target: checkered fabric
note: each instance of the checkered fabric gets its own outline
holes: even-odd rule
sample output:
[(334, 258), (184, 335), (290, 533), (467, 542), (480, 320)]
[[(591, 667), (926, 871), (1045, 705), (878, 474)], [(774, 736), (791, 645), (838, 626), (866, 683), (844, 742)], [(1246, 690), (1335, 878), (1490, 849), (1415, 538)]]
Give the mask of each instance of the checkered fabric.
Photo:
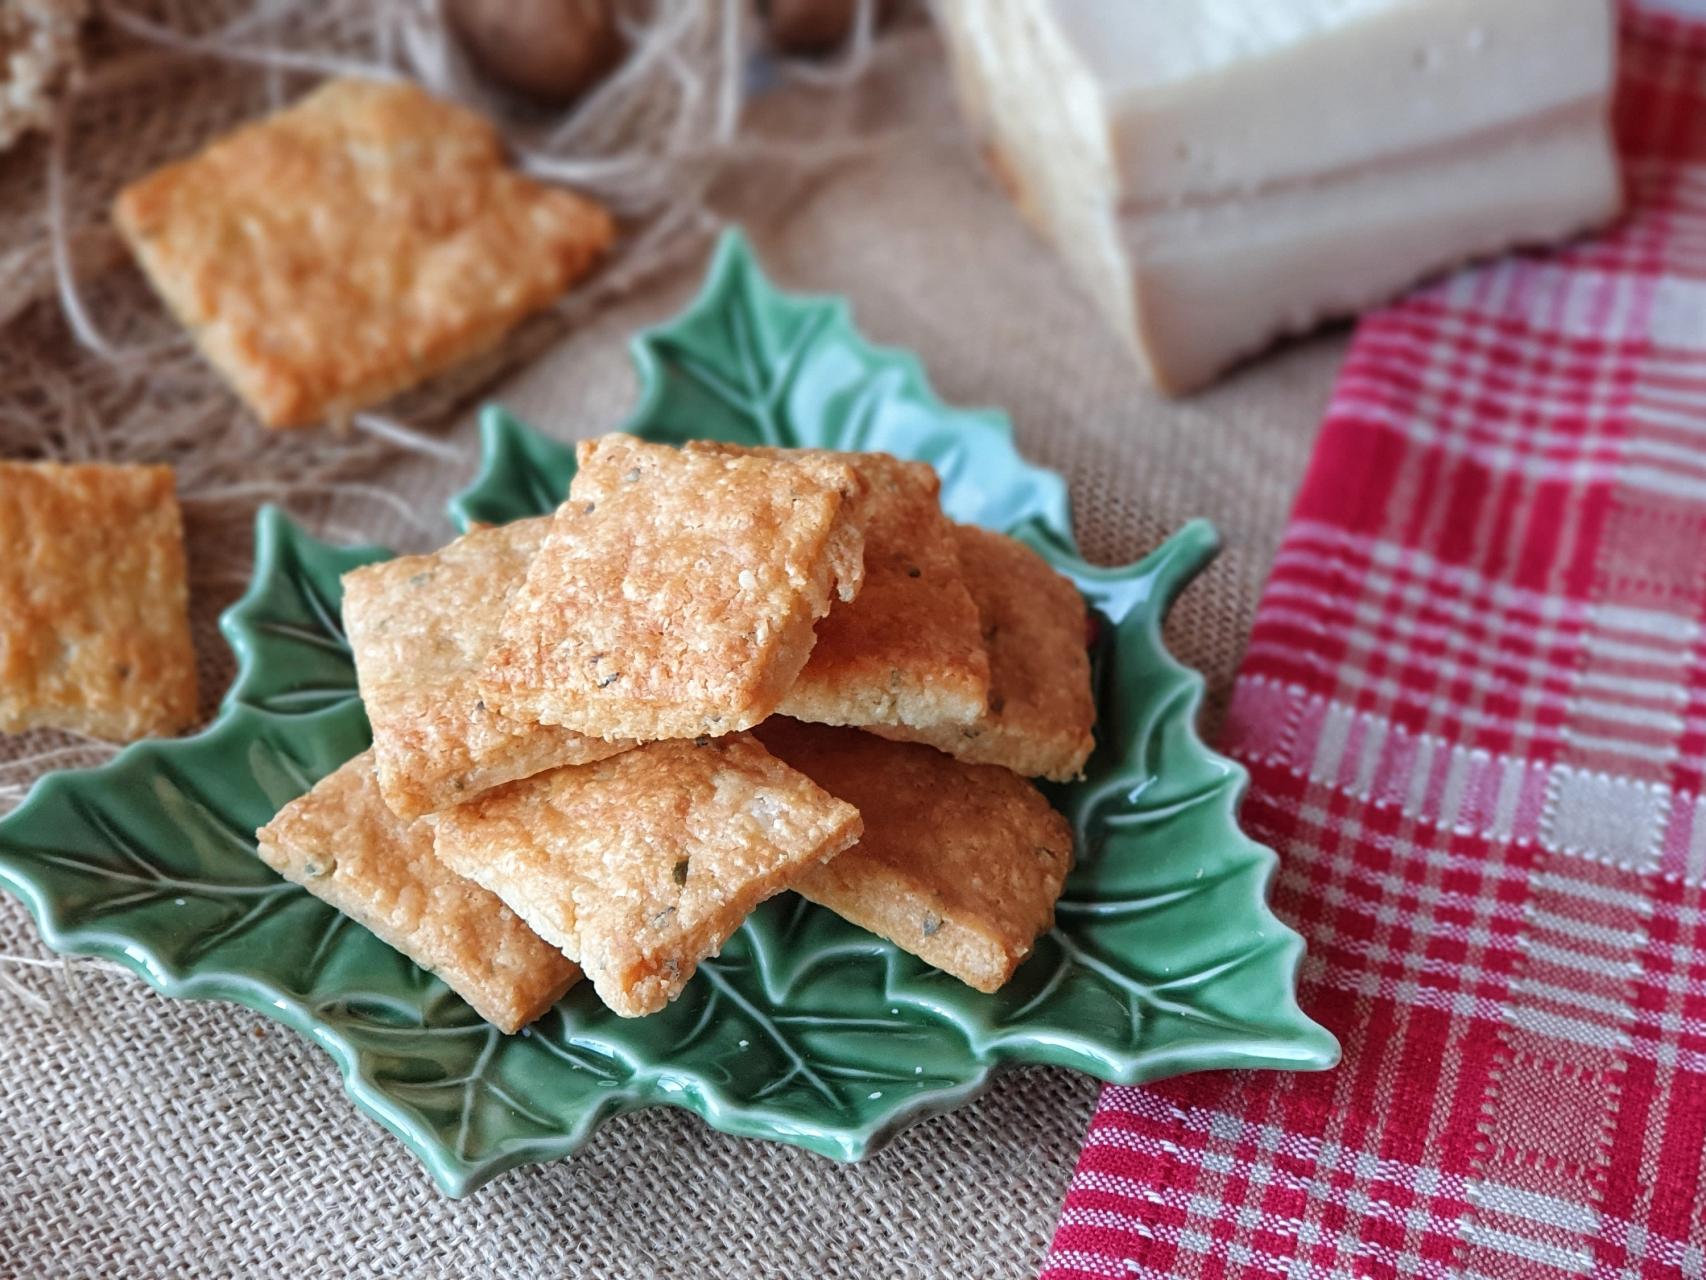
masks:
[(1553, 255), (1518, 257), (1457, 275), (1363, 321), (1347, 360), (1235, 686), (1224, 746), (1253, 772), (1244, 822), (1282, 855), (1273, 902), (1309, 941), (1300, 999), (1342, 1039), (1345, 1061), (1332, 1074), (1216, 1073), (1145, 1088), (1108, 1087), (1095, 1114), (1044, 1273), (1045, 1277), (1688, 1277), (1706, 1273), (1706, 523), (1706, 23), (1634, 7), (1625, 12), (1618, 123), (1633, 211), (1616, 231)]

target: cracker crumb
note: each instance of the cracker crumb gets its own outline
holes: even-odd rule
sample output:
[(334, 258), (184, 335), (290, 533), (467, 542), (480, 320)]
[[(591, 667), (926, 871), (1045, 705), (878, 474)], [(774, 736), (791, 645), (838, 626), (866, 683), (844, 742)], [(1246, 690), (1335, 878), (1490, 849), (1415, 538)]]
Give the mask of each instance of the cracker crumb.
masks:
[(79, 31), (88, 11), (88, 0), (9, 0), (0, 6), (0, 150), (7, 149), (27, 132), (49, 127), (57, 100), (76, 69), (79, 58)]

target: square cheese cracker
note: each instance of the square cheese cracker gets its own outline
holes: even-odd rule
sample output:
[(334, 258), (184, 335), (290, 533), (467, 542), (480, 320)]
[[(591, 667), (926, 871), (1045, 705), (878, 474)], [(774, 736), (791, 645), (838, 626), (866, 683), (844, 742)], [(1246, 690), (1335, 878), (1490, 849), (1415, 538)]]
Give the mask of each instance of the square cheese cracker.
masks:
[(978, 611), (959, 572), (950, 522), (939, 509), (939, 478), (930, 466), (884, 454), (749, 449), (701, 441), (685, 447), (710, 453), (836, 459), (852, 467), (866, 481), (864, 583), (856, 600), (836, 606), (817, 626), (811, 657), (777, 710), (794, 718), (841, 725), (887, 724), (934, 730), (971, 724), (984, 712), (990, 672), (981, 638)]
[(405, 83), (337, 79), (273, 116), (235, 130), (191, 158), (166, 166), (123, 190), (115, 206), (115, 222), (155, 287), (209, 360), (269, 427), (305, 426), (370, 405), (492, 346), (524, 316), (547, 305), (590, 267), (614, 239), (613, 221), (600, 207), (565, 190), (547, 187), (507, 168), (496, 131), (484, 118)]
[(485, 1019), (510, 1034), (543, 1014), (579, 978), (579, 970), (556, 949), (538, 937), (493, 894), (447, 869), (435, 854), (429, 828), (397, 819), (379, 795), (371, 752), (363, 752), (289, 805), (257, 833), (259, 854), (270, 867), (344, 913), (420, 965), (436, 973)]
[(1010, 537), (971, 526), (955, 525), (954, 534), (960, 567), (979, 613), (990, 664), (989, 697), (982, 714), (969, 725), (924, 728), (873, 726), (872, 731), (886, 737), (927, 743), (969, 762), (995, 764), (1025, 775), (1065, 781), (1078, 777), (1094, 745), (1092, 729), (1094, 714), (1085, 604), (1076, 587), (1033, 551)]
[(966, 764), (923, 745), (888, 741), (857, 730), (799, 723), (778, 717), (760, 728), (758, 736), (776, 755), (861, 811), (865, 827), (859, 843), (793, 885), (797, 892), (982, 991), (993, 992), (1004, 984), (1053, 920), (1053, 909), (1072, 861), (1072, 828), (1031, 783), (1000, 767)]
[(563, 769), (510, 785), (424, 820), (435, 829), (439, 856), (451, 867), (494, 891), (537, 931), (579, 962), (606, 1004), (621, 1016), (638, 1016), (663, 1008), (686, 984), (701, 959), (715, 954), (752, 909), (858, 838), (859, 814), (771, 756), (747, 734), (705, 740), (653, 743), (593, 764)]
[(695, 454), (614, 434), (579, 446), (579, 470), (549, 534), (510, 603), (480, 685), (488, 702), (512, 717), (567, 727), (590, 736), (649, 740), (725, 734), (749, 727), (773, 712), (803, 667), (814, 643), (813, 622), (829, 611), (832, 598), (852, 599), (862, 581), (863, 536), (856, 518), (865, 485), (850, 467), (829, 460)]
[(119, 741), (180, 732), (193, 724), (197, 714), (195, 661), (187, 615), (188, 593), (180, 514), (170, 467), (0, 462), (0, 732), (50, 726)]
[(547, 516), (474, 531), (431, 555), (403, 557), (363, 567), (344, 576), (343, 616), (356, 662), (359, 688), (372, 726), (380, 791), (394, 812), (406, 819), (467, 800), (481, 791), (555, 767), (589, 762), (617, 753), (632, 744), (585, 737), (569, 730), (506, 719), (483, 701), (475, 682), (497, 633), (505, 605), (551, 525)]

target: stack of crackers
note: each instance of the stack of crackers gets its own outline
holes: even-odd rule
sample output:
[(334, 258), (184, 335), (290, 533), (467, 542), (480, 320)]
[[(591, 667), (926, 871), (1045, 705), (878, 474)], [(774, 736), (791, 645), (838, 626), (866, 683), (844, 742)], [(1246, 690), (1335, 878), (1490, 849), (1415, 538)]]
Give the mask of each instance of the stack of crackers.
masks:
[(1085, 608), (1076, 590), (1019, 542), (946, 519), (930, 467), (881, 455), (690, 444), (679, 450), (616, 434), (583, 444), (569, 497), (553, 515), (471, 532), (437, 552), (361, 568), (346, 576), (344, 612), (374, 744), (258, 832), (262, 858), (445, 979), (491, 1022), (511, 1032), (544, 1012), (583, 972), (612, 1011), (635, 1017), (663, 1008), (761, 901), (790, 888), (985, 992), (1001, 987), (1046, 928), (1073, 854), (1071, 828), (1028, 779), (1077, 777), (1094, 743)]

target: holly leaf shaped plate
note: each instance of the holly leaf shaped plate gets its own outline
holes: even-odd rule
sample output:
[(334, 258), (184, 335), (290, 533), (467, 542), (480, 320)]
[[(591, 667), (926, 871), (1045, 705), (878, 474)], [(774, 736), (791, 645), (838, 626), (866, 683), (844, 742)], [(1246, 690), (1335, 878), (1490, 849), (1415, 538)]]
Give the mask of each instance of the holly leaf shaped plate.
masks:
[[(443, 1189), (459, 1196), (510, 1166), (567, 1155), (609, 1114), (652, 1105), (685, 1106), (728, 1133), (787, 1141), (836, 1158), (858, 1159), (910, 1120), (960, 1105), (1003, 1063), (1052, 1063), (1127, 1083), (1219, 1067), (1323, 1068), (1337, 1061), (1337, 1043), (1294, 1002), (1301, 940), (1270, 913), (1265, 895), (1276, 857), (1240, 833), (1235, 816), (1247, 775), (1201, 743), (1194, 726), (1203, 681), (1167, 654), (1160, 631), (1169, 604), (1218, 549), (1211, 526), (1193, 522), (1136, 565), (1093, 567), (1077, 556), (1063, 480), (1021, 459), (1004, 416), (939, 403), (913, 356), (867, 345), (839, 301), (786, 296), (769, 286), (737, 233), (723, 241), (702, 294), (677, 320), (635, 339), (643, 399), (625, 429), (656, 441), (695, 438), (892, 452), (935, 465), (950, 514), (1020, 536), (1078, 584), (1097, 613), (1098, 747), (1081, 782), (1049, 790), (1075, 827), (1079, 854), (1051, 931), (1003, 992), (983, 996), (793, 894), (766, 903), (665, 1012), (629, 1021), (608, 1013), (585, 983), (520, 1036), (500, 1036), (436, 979), (267, 868), (256, 858), (252, 831), (369, 741), (340, 615), (340, 574), (389, 553), (320, 544), (272, 509), (259, 513), (254, 582), (222, 622), (240, 669), (213, 725), (195, 738), (136, 744), (99, 769), (48, 775), (0, 826), (0, 884), (23, 897), (52, 948), (119, 960), (169, 996), (232, 999), (282, 1021), (330, 1050), (356, 1103), (415, 1149)], [(492, 408), (484, 417), (482, 472), (450, 506), (457, 523), (510, 520), (551, 510), (574, 472), (574, 452)]]

